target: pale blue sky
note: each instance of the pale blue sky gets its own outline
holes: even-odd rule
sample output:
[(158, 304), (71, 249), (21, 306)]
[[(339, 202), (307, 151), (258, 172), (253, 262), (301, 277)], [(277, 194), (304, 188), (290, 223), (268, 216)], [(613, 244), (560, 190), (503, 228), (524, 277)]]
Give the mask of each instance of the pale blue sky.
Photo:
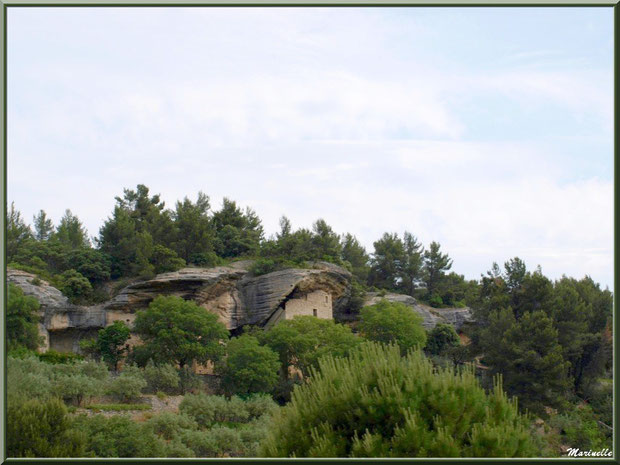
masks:
[(257, 210), (268, 234), (275, 233), (280, 215), (287, 214), (295, 227), (308, 227), (321, 216), (339, 233), (354, 232), (369, 250), (384, 231), (410, 231), (426, 244), (436, 239), (455, 261), (453, 269), (471, 279), (514, 256), (522, 257), (531, 270), (539, 264), (549, 277), (590, 275), (604, 286), (613, 286), (613, 14), (612, 8), (14, 8), (8, 10), (8, 196), (28, 220), (42, 207), (57, 221), (68, 207), (83, 220), (91, 235), (95, 236), (123, 188), (145, 183), (172, 207), (176, 200), (205, 191), (217, 209), (225, 195)]

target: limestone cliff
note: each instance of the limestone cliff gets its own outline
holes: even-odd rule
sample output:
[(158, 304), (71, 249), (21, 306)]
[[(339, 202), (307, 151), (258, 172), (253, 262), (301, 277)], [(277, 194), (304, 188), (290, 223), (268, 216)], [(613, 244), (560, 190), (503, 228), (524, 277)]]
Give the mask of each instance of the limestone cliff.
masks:
[(108, 325), (117, 320), (122, 320), (131, 325), (137, 310), (145, 308), (157, 295), (176, 295), (194, 301), (208, 311), (216, 313), (229, 330), (233, 330), (247, 324), (262, 325), (289, 299), (294, 296), (307, 294), (319, 289), (329, 293), (336, 308), (346, 305), (350, 291), (350, 273), (342, 268), (326, 263), (318, 263), (311, 269), (289, 269), (254, 277), (248, 270), (249, 262), (239, 262), (227, 267), (203, 268), (185, 268), (175, 272), (161, 274), (150, 280), (133, 283), (122, 289), (118, 295), (106, 303), (94, 306), (77, 306), (72, 304), (56, 289), (43, 280), (33, 285), (34, 275), (21, 271), (9, 269), (7, 273), (8, 281), (20, 286), (26, 294), (36, 297), (41, 304), (41, 321), (40, 330), (48, 342), (45, 346), (60, 350), (77, 350), (79, 341), (83, 337), (91, 337), (95, 331)]

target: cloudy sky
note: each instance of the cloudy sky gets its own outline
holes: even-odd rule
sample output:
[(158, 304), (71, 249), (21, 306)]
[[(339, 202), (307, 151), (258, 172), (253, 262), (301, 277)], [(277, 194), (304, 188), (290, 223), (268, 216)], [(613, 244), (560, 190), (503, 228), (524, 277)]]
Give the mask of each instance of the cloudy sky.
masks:
[(225, 195), (257, 210), (269, 235), (277, 231), (279, 217), (285, 213), (296, 227), (308, 227), (321, 216), (339, 233), (353, 232), (369, 250), (382, 233), (410, 231), (426, 245), (436, 239), (454, 260), (454, 271), (476, 279), (493, 264), (519, 255), (532, 270), (539, 264), (547, 276), (588, 276), (613, 289), (613, 9), (607, 8), (12, 8), (8, 9), (8, 197), (28, 220), (42, 208), (57, 222), (69, 207), (95, 237), (123, 188), (146, 184), (172, 207), (177, 200), (204, 191), (217, 209)]

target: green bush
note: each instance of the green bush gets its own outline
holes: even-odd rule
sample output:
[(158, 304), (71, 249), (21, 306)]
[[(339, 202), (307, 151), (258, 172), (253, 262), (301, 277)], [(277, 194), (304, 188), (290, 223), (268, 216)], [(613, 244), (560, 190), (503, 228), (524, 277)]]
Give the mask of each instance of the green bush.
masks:
[(87, 450), (97, 457), (138, 457), (142, 458), (159, 457), (164, 457), (166, 452), (166, 446), (164, 441), (156, 436), (147, 425), (135, 423), (126, 416), (113, 416), (107, 419), (101, 415), (90, 416), (82, 415), (73, 420), (73, 428), (84, 432), (88, 439)]
[(71, 353), (64, 353), (58, 352), (54, 350), (49, 350), (44, 353), (36, 354), (41, 361), (52, 364), (65, 364), (83, 360), (85, 358), (79, 354)]
[(146, 423), (154, 432), (156, 434), (167, 440), (171, 440), (180, 434), (184, 430), (194, 430), (198, 429), (198, 423), (192, 418), (184, 414), (177, 414), (169, 412), (162, 412), (149, 419)]
[(383, 343), (389, 343), (396, 342), (401, 348), (403, 354), (408, 350), (415, 347), (422, 348), (426, 342), (426, 332), (422, 326), (423, 318), (411, 308), (404, 304), (397, 302), (391, 302), (383, 298), (379, 303), (362, 308), (360, 315), (360, 331), (364, 337), (370, 340)]
[(149, 359), (149, 361), (144, 369), (144, 377), (146, 381), (149, 392), (164, 392), (170, 394), (174, 394), (178, 389), (180, 381), (178, 372), (174, 365), (170, 364), (155, 365), (153, 361)]
[(71, 302), (78, 303), (88, 299), (91, 295), (93, 290), (90, 281), (80, 273), (73, 269), (71, 269), (64, 272), (57, 277), (59, 290), (66, 296), (68, 297)]
[(126, 366), (121, 374), (117, 377), (109, 382), (107, 390), (107, 393), (115, 397), (122, 402), (130, 402), (140, 397), (142, 389), (144, 389), (147, 384), (141, 371), (136, 366)]
[(23, 358), (14, 358), (9, 356), (7, 359), (7, 397), (16, 396), (23, 396), (30, 399), (47, 399), (53, 396), (51, 379), (53, 372), (53, 366), (42, 362), (35, 356), (31, 356)]
[(222, 396), (212, 396), (201, 393), (196, 395), (189, 395), (185, 396), (179, 407), (179, 411), (186, 414), (197, 422), (202, 427), (210, 427), (218, 423), (237, 423), (248, 422), (250, 415), (245, 403), (241, 398), (234, 396), (228, 399)]
[(67, 401), (75, 402), (79, 406), (83, 405), (83, 402), (100, 395), (104, 392), (104, 388), (103, 383), (95, 379), (82, 374), (74, 374), (72, 375), (60, 375), (56, 377), (53, 382), (53, 392), (60, 397)]
[(572, 448), (578, 448), (584, 450), (599, 450), (606, 447), (612, 450), (612, 443), (611, 438), (607, 438), (601, 426), (597, 423), (597, 419), (589, 405), (583, 404), (569, 410), (565, 413), (553, 416), (549, 420), (550, 425), (558, 429), (561, 435), (562, 442)]
[(24, 295), (23, 290), (12, 283), (8, 283), (8, 295), (6, 313), (6, 328), (7, 348), (10, 350), (22, 347), (32, 350), (36, 350), (40, 344), (41, 340), (38, 330), (38, 325), (39, 317), (38, 312), (40, 305), (36, 298)]
[(217, 367), (217, 371), (222, 377), (222, 385), (226, 393), (230, 395), (234, 394), (243, 395), (261, 392), (270, 392), (278, 381), (278, 372), (280, 365), (278, 354), (269, 347), (260, 345), (258, 339), (245, 333), (238, 337), (232, 338), (227, 345), (227, 356)]
[(435, 308), (439, 308), (443, 307), (444, 303), (442, 298), (438, 295), (433, 295), (429, 300), (430, 307), (431, 306)]
[(461, 344), (459, 337), (452, 325), (448, 324), (439, 323), (430, 331), (429, 331), (426, 344), (426, 350), (431, 354), (436, 355), (440, 355), (447, 351), (450, 347), (456, 347)]
[(319, 362), (320, 370), (313, 370), (311, 381), (295, 388), (291, 403), (281, 409), (268, 426), (269, 434), (262, 447), (263, 455), (271, 457), (507, 457), (536, 456), (539, 452), (533, 442), (528, 419), (519, 414), (515, 400), (508, 400), (498, 383), (489, 395), (479, 385), (471, 369), (456, 374), (450, 369), (437, 371), (420, 351), (410, 352), (403, 358), (398, 347), (367, 342), (347, 358), (326, 357)]
[(183, 394), (200, 390), (203, 386), (203, 382), (199, 375), (194, 372), (191, 368), (186, 366), (178, 371), (179, 381), (179, 386), (180, 390)]
[(83, 433), (70, 429), (70, 423), (67, 417), (67, 410), (64, 404), (58, 399), (51, 399), (43, 401), (35, 399), (26, 400), (25, 398), (13, 397), (8, 402), (7, 409), (6, 452), (9, 457), (81, 457), (86, 455), (85, 449), (86, 439)]

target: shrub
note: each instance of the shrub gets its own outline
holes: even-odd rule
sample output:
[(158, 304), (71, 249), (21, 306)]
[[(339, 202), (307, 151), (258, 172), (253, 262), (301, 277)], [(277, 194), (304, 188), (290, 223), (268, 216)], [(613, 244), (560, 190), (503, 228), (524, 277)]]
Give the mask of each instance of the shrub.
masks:
[(73, 428), (84, 432), (88, 439), (87, 450), (92, 452), (96, 457), (164, 457), (166, 449), (164, 441), (157, 437), (147, 425), (141, 425), (134, 422), (125, 416), (115, 416), (108, 418), (96, 414), (90, 417), (83, 415), (74, 419)]
[(453, 326), (448, 324), (439, 323), (429, 332), (426, 344), (426, 348), (429, 353), (435, 355), (441, 355), (449, 348), (458, 346), (460, 343), (460, 339)]
[(71, 269), (64, 272), (57, 277), (59, 290), (66, 296), (68, 297), (71, 302), (77, 303), (86, 299), (92, 294), (92, 286), (89, 280), (76, 270)]
[(442, 299), (439, 295), (433, 295), (429, 300), (430, 307), (431, 306), (435, 308), (440, 308), (442, 307), (444, 303)]
[(185, 430), (180, 433), (180, 440), (188, 447), (192, 450), (196, 457), (217, 457), (219, 452), (220, 448), (215, 439), (209, 432), (201, 431)]
[(84, 434), (70, 429), (70, 425), (67, 415), (67, 410), (63, 403), (57, 399), (41, 400), (12, 397), (8, 403), (7, 408), (7, 428), (6, 432), (7, 456), (12, 457), (81, 457), (85, 455), (85, 449), (86, 439)]
[(243, 400), (238, 397), (234, 396), (229, 400), (222, 396), (210, 396), (203, 393), (195, 395), (189, 395), (185, 396), (179, 407), (179, 411), (186, 414), (197, 422), (202, 427), (210, 427), (218, 423), (232, 422), (233, 423), (245, 422), (251, 417)]
[(472, 370), (465, 370), (457, 375), (450, 369), (436, 371), (420, 351), (410, 352), (403, 358), (398, 347), (367, 342), (347, 358), (326, 357), (319, 362), (320, 370), (313, 370), (311, 381), (295, 388), (291, 403), (281, 409), (268, 426), (269, 432), (262, 449), (264, 455), (274, 457), (505, 457), (534, 456), (539, 452), (533, 443), (528, 420), (519, 414), (515, 400), (508, 400), (498, 382), (490, 395), (479, 386)]
[(61, 375), (56, 377), (53, 382), (53, 392), (67, 401), (72, 401), (76, 402), (78, 406), (82, 405), (84, 400), (88, 400), (93, 397), (101, 395), (104, 389), (103, 385), (100, 381), (87, 376), (83, 374), (73, 374), (71, 375)]
[(44, 353), (37, 354), (37, 356), (41, 361), (52, 364), (65, 364), (83, 360), (83, 356), (73, 353), (64, 353), (58, 352), (54, 350), (49, 350)]
[(606, 447), (612, 450), (611, 438), (607, 439), (605, 434), (600, 427), (592, 410), (588, 405), (583, 404), (564, 413), (551, 417), (549, 423), (554, 427), (558, 429), (564, 442), (572, 448), (578, 448), (584, 450), (599, 450)]
[(144, 389), (147, 384), (142, 374), (138, 368), (134, 366), (127, 366), (121, 374), (116, 378), (110, 381), (107, 391), (108, 394), (112, 395), (123, 402), (130, 402), (140, 397), (142, 389)]
[(379, 303), (362, 308), (360, 315), (360, 323), (359, 327), (361, 332), (364, 337), (370, 340), (383, 343), (389, 343), (396, 342), (401, 348), (403, 354), (408, 350), (415, 347), (424, 347), (426, 340), (426, 332), (422, 326), (423, 318), (412, 309), (404, 304), (397, 302), (390, 302), (383, 298)]
[(266, 415), (270, 415), (274, 413), (278, 410), (278, 406), (269, 395), (263, 394), (258, 394), (250, 397), (245, 400), (245, 408), (247, 411), (249, 420), (257, 419)]
[(180, 434), (184, 430), (193, 430), (198, 429), (198, 425), (195, 420), (184, 414), (177, 414), (169, 412), (162, 412), (150, 418), (146, 423), (146, 424), (152, 428), (153, 432), (167, 440), (171, 440)]
[(231, 339), (227, 346), (227, 356), (217, 368), (218, 373), (222, 376), (222, 385), (226, 393), (244, 395), (260, 392), (270, 392), (278, 381), (278, 372), (280, 365), (278, 354), (269, 347), (260, 345), (258, 339), (245, 333), (238, 337)]
[(174, 365), (170, 364), (155, 365), (153, 361), (149, 360), (144, 370), (144, 377), (147, 383), (148, 390), (151, 392), (157, 392), (159, 391), (171, 394), (173, 393), (178, 389), (180, 381), (178, 372)]
[(186, 366), (178, 371), (179, 379), (179, 386), (180, 390), (183, 394), (200, 390), (203, 386), (203, 382), (199, 375), (194, 372), (191, 368)]
[(29, 296), (25, 296), (23, 290), (10, 282), (8, 285), (8, 295), (6, 313), (6, 330), (7, 346), (9, 350), (24, 347), (32, 350), (36, 350), (41, 342), (38, 330), (38, 312), (40, 305), (36, 298)]

